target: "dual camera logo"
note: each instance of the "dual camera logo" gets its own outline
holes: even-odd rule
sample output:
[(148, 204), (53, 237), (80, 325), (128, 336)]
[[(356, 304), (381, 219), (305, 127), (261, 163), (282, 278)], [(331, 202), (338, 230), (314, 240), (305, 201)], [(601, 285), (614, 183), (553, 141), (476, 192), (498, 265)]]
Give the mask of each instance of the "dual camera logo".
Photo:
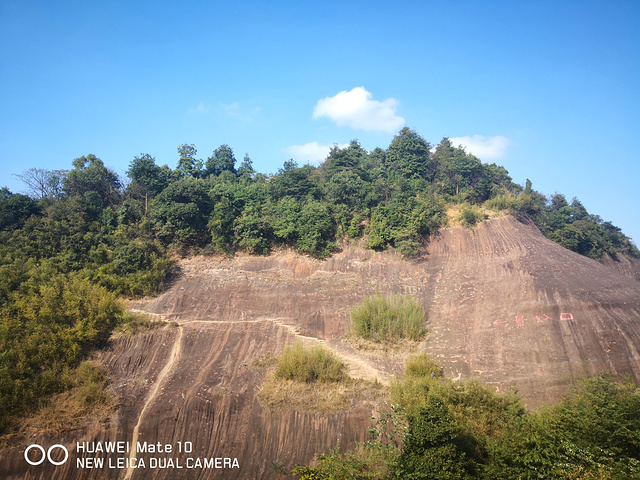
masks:
[[(29, 464), (34, 466), (42, 464), (46, 458), (52, 464), (57, 466), (66, 463), (69, 457), (69, 453), (65, 446), (60, 444), (56, 444), (51, 446), (47, 451), (41, 446), (36, 444), (32, 444), (25, 449), (24, 456), (25, 459)], [(64, 459), (60, 461), (57, 461), (52, 458), (52, 452), (58, 449), (64, 451)], [(29, 453), (31, 449), (35, 449), (40, 451), (40, 459), (36, 461), (31, 460), (29, 457)]]

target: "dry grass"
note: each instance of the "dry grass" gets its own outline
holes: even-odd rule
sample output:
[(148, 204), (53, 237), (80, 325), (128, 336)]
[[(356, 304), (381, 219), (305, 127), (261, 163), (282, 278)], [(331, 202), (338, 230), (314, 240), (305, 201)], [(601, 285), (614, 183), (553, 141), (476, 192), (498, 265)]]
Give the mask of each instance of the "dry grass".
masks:
[(304, 383), (309, 383), (320, 382), (325, 383), (345, 381), (348, 377), (346, 367), (339, 357), (330, 350), (320, 345), (316, 345), (310, 348), (306, 348), (300, 343), (296, 343), (286, 347), (276, 362), (275, 375), (278, 379), (287, 380), (292, 380)]
[(350, 408), (356, 399), (374, 400), (386, 392), (380, 383), (351, 378), (347, 374), (347, 369), (338, 356), (327, 348), (317, 345), (308, 349), (298, 343), (286, 348), (280, 356), (274, 358), (269, 354), (264, 354), (253, 361), (253, 366), (269, 370), (257, 398), (265, 410), (273, 412), (280, 412), (293, 410), (321, 414), (335, 413)]
[[(446, 213), (447, 222), (445, 227), (468, 228), (464, 223), (461, 218), (464, 207), (464, 203), (460, 205), (452, 205), (447, 208)], [(491, 219), (505, 216), (509, 213), (502, 211), (498, 211), (480, 206), (472, 206), (486, 219)], [(481, 224), (481, 221), (477, 222)]]
[(158, 318), (139, 312), (130, 310), (126, 312), (124, 322), (119, 325), (114, 331), (114, 335), (122, 334), (132, 336), (143, 333), (147, 333), (158, 328), (169, 327), (176, 327), (179, 325), (175, 322), (170, 322), (158, 317)]
[(363, 338), (355, 335), (351, 335), (343, 340), (348, 343), (357, 350), (370, 352), (375, 354), (390, 355), (414, 353), (418, 352), (422, 341), (416, 341), (405, 339), (401, 339), (397, 340), (393, 343), (382, 343), (369, 340)]
[(277, 378), (272, 370), (267, 376), (257, 397), (264, 409), (271, 412), (297, 411), (321, 414), (331, 414), (350, 409), (357, 399), (373, 401), (386, 393), (385, 389), (380, 383), (357, 379), (349, 378), (340, 382), (326, 383), (319, 382), (305, 383), (293, 380), (285, 380)]

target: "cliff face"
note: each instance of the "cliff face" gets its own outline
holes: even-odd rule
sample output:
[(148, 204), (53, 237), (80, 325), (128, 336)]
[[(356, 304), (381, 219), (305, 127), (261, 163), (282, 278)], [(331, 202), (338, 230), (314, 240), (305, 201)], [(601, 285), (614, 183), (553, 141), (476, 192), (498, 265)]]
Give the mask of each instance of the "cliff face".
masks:
[(602, 263), (607, 266), (614, 269), (620, 273), (636, 280), (640, 281), (640, 258), (629, 257), (624, 255), (618, 255), (615, 257), (607, 256), (603, 259)]
[[(437, 358), (450, 378), (477, 377), (503, 391), (515, 384), (529, 406), (558, 400), (578, 377), (609, 369), (617, 374), (630, 373), (640, 381), (640, 283), (604, 265), (564, 249), (544, 238), (535, 227), (507, 217), (482, 223), (474, 231), (448, 228), (431, 241), (425, 258), (407, 262), (392, 253), (349, 248), (322, 262), (284, 252), (266, 257), (237, 256), (233, 259), (192, 258), (181, 262), (178, 276), (166, 292), (157, 298), (133, 303), (131, 307), (177, 322), (178, 326), (131, 338), (117, 337), (100, 357), (123, 404), (108, 426), (93, 424), (77, 431), (39, 434), (2, 453), (0, 476), (6, 478), (267, 478), (274, 475), (272, 462), (303, 463), (338, 444), (349, 446), (364, 439), (370, 416), (379, 406), (357, 399), (348, 411), (327, 416), (301, 412), (269, 413), (255, 400), (265, 373), (252, 362), (267, 352), (278, 354), (287, 344), (298, 341), (308, 344), (323, 343), (343, 356), (353, 376), (384, 381), (401, 372), (405, 355), (357, 351), (342, 340), (348, 331), (349, 311), (366, 296), (376, 293), (408, 293), (418, 298), (428, 311), (430, 335), (421, 347)], [(214, 469), (77, 469), (76, 441), (134, 440), (172, 444), (193, 442), (191, 457), (237, 457), (240, 468)], [(23, 450), (31, 443), (68, 445), (72, 462), (56, 467), (31, 467), (23, 460)], [(187, 454), (173, 456), (184, 461)], [(153, 455), (138, 453), (138, 459)]]
[(569, 251), (544, 238), (535, 227), (521, 224), (510, 217), (482, 224), (474, 234), (448, 229), (431, 245), (431, 268), (442, 278), (431, 291), (430, 303), (433, 332), (427, 346), (446, 366), (464, 376), (475, 375), (502, 390), (514, 382), (529, 405), (556, 401), (576, 378), (608, 370), (618, 374), (629, 373), (640, 380), (640, 284), (595, 261)]

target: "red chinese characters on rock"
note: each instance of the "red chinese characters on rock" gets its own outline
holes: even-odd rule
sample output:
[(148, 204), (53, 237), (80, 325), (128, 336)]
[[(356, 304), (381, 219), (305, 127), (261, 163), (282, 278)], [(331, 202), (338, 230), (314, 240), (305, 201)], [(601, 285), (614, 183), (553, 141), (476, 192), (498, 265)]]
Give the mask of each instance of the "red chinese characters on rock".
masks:
[[(542, 313), (542, 317), (538, 315), (533, 315), (533, 324), (544, 324), (548, 321), (554, 321), (554, 319), (546, 314)], [(515, 314), (513, 321), (517, 327), (524, 327), (526, 323), (531, 321), (522, 314)], [(572, 313), (560, 313), (560, 321), (573, 321), (574, 317)], [(509, 321), (503, 320), (495, 320), (492, 325), (496, 326), (509, 323)]]
[(524, 315), (515, 315), (515, 322), (519, 328), (524, 326), (526, 321), (528, 321), (528, 319), (526, 319), (525, 320)]

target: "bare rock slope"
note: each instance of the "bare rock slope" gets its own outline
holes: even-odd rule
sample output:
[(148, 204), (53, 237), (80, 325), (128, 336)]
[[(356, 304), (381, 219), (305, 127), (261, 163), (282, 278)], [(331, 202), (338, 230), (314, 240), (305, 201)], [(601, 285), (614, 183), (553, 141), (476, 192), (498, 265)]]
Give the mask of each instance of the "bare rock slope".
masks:
[[(515, 384), (529, 406), (558, 400), (578, 377), (608, 370), (618, 374), (629, 373), (640, 381), (640, 283), (602, 264), (569, 251), (544, 238), (535, 226), (506, 217), (481, 223), (474, 231), (455, 228), (444, 230), (430, 242), (425, 258), (408, 262), (391, 253), (348, 248), (323, 262), (285, 252), (266, 257), (192, 258), (181, 262), (179, 275), (165, 293), (156, 298), (133, 303), (131, 307), (174, 322), (178, 325), (133, 338), (117, 337), (101, 357), (111, 376), (113, 386), (123, 404), (108, 426), (88, 425), (83, 429), (36, 440), (67, 444), (73, 458), (76, 441), (137, 440), (166, 443), (193, 442), (192, 457), (237, 457), (240, 469), (77, 469), (75, 464), (36, 469), (25, 464), (22, 454), (26, 445), (5, 450), (0, 474), (8, 478), (267, 478), (273, 475), (272, 462), (308, 462), (337, 444), (349, 446), (364, 439), (370, 416), (379, 406), (359, 399), (345, 412), (327, 415), (296, 411), (267, 413), (256, 398), (265, 372), (252, 366), (255, 359), (268, 352), (278, 354), (289, 342), (322, 343), (340, 353), (353, 376), (383, 382), (401, 372), (405, 355), (357, 351), (343, 340), (348, 331), (349, 310), (369, 294), (405, 293), (416, 296), (428, 310), (428, 338), (420, 347), (437, 358), (452, 378), (478, 377), (502, 392)], [(145, 457), (145, 453), (131, 452), (128, 456)]]

